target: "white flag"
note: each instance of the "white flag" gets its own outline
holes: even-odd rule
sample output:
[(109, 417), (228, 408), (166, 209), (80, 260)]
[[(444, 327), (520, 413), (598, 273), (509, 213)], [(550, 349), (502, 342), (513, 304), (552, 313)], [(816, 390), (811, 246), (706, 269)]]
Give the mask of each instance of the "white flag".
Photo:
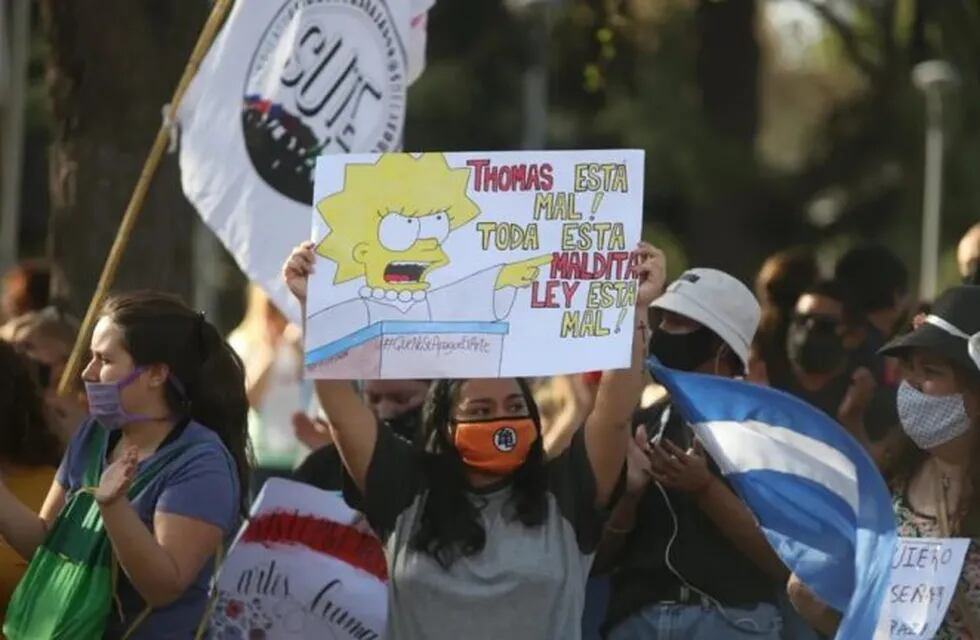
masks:
[(426, 13), (435, 0), (238, 0), (177, 111), (182, 134), (180, 161), (184, 193), (251, 280), (266, 290), (272, 300), (294, 321), (300, 321), (300, 312), (281, 281), (280, 266), (292, 247), (309, 236), (315, 158), (324, 154), (398, 150), (401, 146), (407, 87), (421, 73), (425, 63)]

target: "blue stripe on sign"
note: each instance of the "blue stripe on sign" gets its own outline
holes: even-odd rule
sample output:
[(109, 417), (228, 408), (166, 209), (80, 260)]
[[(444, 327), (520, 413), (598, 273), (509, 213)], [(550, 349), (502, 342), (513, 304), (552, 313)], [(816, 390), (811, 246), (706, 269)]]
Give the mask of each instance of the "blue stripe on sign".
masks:
[(454, 334), (474, 334), (505, 335), (509, 334), (509, 322), (457, 322), (445, 321), (433, 322), (399, 321), (395, 320), (377, 322), (337, 340), (329, 342), (306, 352), (304, 359), (305, 365), (309, 366), (341, 354), (366, 342), (384, 335)]

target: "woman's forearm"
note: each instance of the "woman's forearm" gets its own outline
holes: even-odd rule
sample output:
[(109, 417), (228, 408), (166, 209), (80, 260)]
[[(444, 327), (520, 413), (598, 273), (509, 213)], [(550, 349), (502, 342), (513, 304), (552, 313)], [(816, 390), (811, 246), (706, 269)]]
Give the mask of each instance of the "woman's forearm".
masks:
[(631, 417), (638, 403), (644, 380), (643, 363), (645, 352), (645, 324), (638, 326), (634, 334), (631, 368), (603, 372), (595, 406), (586, 422), (585, 431), (585, 442), (596, 485), (596, 505), (603, 509), (612, 495), (624, 465), (630, 435)]
[(181, 576), (176, 562), (169, 552), (158, 543), (154, 536), (127, 499), (121, 498), (110, 503), (99, 506), (107, 532), (117, 559), (133, 586), (150, 607), (157, 608), (170, 604), (181, 595), (193, 579)]
[(720, 480), (714, 477), (696, 497), (698, 506), (731, 542), (733, 546), (748, 558), (761, 570), (776, 581), (784, 582), (789, 576), (789, 571), (772, 548), (751, 512), (738, 497)]
[(30, 561), (36, 550), (43, 541), (47, 533), (47, 526), (44, 520), (32, 510), (21, 502), (6, 486), (0, 483), (0, 536), (25, 560)]
[(618, 427), (630, 421), (637, 406), (645, 384), (646, 374), (645, 366), (646, 342), (648, 331), (646, 320), (641, 314), (641, 310), (637, 309), (637, 316), (631, 352), (630, 368), (606, 371), (602, 374), (592, 415), (600, 417), (602, 422)]

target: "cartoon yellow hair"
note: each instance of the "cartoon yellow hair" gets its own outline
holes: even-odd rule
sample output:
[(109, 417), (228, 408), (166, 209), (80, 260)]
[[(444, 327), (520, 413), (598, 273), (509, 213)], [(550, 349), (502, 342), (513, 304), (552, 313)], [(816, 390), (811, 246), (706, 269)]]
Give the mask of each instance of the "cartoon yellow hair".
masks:
[(354, 261), (352, 253), (354, 247), (361, 243), (378, 243), (378, 227), (382, 217), (390, 212), (397, 212), (410, 217), (422, 216), (444, 210), (449, 216), (450, 231), (466, 224), (479, 214), (479, 207), (466, 195), (470, 169), (466, 167), (454, 169), (449, 167), (442, 153), (426, 153), (418, 156), (407, 154), (385, 154), (374, 164), (351, 164), (346, 166), (343, 190), (327, 197), (317, 203), (317, 209), (331, 229), (316, 249), (318, 253), (338, 264), (334, 283), (341, 283), (364, 275), (363, 267)]

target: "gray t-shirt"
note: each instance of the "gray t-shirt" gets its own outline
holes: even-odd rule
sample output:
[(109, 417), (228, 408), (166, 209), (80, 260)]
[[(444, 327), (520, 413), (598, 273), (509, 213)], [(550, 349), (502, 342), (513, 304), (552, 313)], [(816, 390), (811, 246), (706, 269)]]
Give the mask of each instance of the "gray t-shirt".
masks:
[(548, 463), (547, 517), (542, 525), (530, 528), (511, 516), (510, 487), (471, 496), (481, 507), (481, 520), (486, 533), (486, 545), (479, 554), (458, 557), (446, 570), (427, 554), (411, 548), (410, 541), (420, 521), (427, 491), (420, 459), (408, 443), (381, 426), (366, 480), (365, 496), (359, 496), (347, 478), (345, 494), (351, 506), (364, 512), (384, 545), (389, 572), (387, 640), (550, 640), (579, 640), (586, 583), (606, 513), (595, 507), (596, 486), (581, 430), (565, 452)]
[[(154, 513), (158, 511), (189, 517), (217, 526), (224, 532), (226, 546), (239, 525), (239, 484), (235, 465), (230, 454), (214, 431), (192, 421), (162, 444), (154, 455), (140, 463), (137, 473), (155, 461), (157, 457), (174, 447), (187, 447), (184, 451), (164, 467), (132, 504), (144, 523), (152, 532)], [(130, 640), (186, 640), (193, 637), (207, 604), (209, 583), (214, 568), (213, 559), (207, 562), (191, 587), (172, 604), (154, 612), (137, 627)], [(90, 419), (79, 429), (71, 441), (57, 473), (56, 480), (68, 493), (81, 488), (86, 465), (86, 441), (102, 426)], [(120, 570), (118, 592), (124, 616), (121, 621), (114, 605), (108, 619), (105, 639), (120, 638), (146, 605), (129, 582), (124, 572)]]

